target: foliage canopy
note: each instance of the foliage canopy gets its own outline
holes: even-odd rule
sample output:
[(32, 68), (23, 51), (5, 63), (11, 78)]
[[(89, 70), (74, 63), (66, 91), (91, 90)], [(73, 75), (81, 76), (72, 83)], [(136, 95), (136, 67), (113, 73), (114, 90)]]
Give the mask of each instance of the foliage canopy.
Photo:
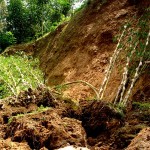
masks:
[[(27, 42), (34, 39), (39, 37), (46, 33), (54, 30), (58, 24), (68, 18), (71, 14), (73, 10), (73, 6), (74, 2), (76, 2), (79, 0), (10, 0), (4, 1), (6, 0), (1, 0), (0, 3), (0, 31), (4, 36), (7, 32), (12, 33), (16, 39), (17, 44), (18, 43)], [(0, 43), (1, 50), (5, 48), (2, 43)], [(4, 41), (3, 37), (2, 35), (1, 37), (1, 41)], [(7, 47), (10, 44), (6, 44)], [(10, 42), (9, 42), (7, 43), (14, 44)]]

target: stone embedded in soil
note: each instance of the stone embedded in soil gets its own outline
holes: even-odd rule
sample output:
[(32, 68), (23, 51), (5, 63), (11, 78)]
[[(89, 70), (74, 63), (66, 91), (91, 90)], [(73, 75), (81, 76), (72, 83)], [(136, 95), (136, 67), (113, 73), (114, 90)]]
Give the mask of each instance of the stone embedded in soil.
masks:
[(20, 142), (25, 141), (27, 142), (31, 149), (39, 149), (45, 146), (46, 148), (50, 149), (54, 149), (62, 147), (69, 145), (67, 144), (78, 146), (85, 146), (86, 144), (86, 135), (84, 130), (81, 124), (81, 122), (75, 119), (67, 118), (62, 118), (58, 115), (57, 110), (50, 109), (42, 113), (35, 114), (29, 115), (30, 114), (26, 115), (20, 117), (14, 118), (7, 128), (6, 137), (6, 138), (11, 137), (12, 141)]
[(142, 131), (141, 129), (140, 133), (131, 141), (130, 145), (125, 149), (128, 150), (149, 150), (150, 148), (150, 127), (146, 127), (148, 128), (144, 128)]

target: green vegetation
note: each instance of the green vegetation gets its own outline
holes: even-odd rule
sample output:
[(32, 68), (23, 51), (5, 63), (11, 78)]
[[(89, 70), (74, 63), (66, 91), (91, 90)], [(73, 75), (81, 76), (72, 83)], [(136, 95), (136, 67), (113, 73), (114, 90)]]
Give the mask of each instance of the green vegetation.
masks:
[[(41, 106), (37, 108), (38, 109), (33, 111), (29, 113), (16, 114), (18, 115), (14, 116), (13, 116), (8, 119), (8, 124), (9, 124), (14, 120), (12, 119), (17, 118), (21, 117), (34, 115), (40, 113), (44, 112), (51, 109), (51, 107), (44, 107), (42, 104)], [(41, 118), (42, 120), (45, 118)]]
[(61, 21), (65, 16), (66, 18), (68, 13), (71, 8), (71, 3), (67, 0), (24, 0), (26, 1), (20, 0), (10, 0), (8, 5), (7, 6), (8, 13), (7, 18), (7, 30), (8, 30), (12, 31), (17, 39), (17, 42), (20, 43), (25, 41), (30, 40), (35, 37), (38, 37), (51, 30), (52, 27), (53, 29), (55, 25), (56, 27), (60, 21)]
[(0, 49), (0, 53), (7, 47), (11, 45), (16, 43), (16, 39), (12, 33), (10, 32), (0, 32), (0, 42), (1, 44)]
[[(54, 30), (62, 21), (68, 20), (73, 12), (73, 4), (79, 0), (9, 0), (6, 2), (5, 0), (1, 0), (0, 3), (0, 32), (3, 36), (1, 36), (0, 39), (0, 51), (2, 52), (5, 48), (11, 44), (14, 44), (14, 40), (15, 38), (17, 43), (27, 42), (37, 38), (48, 32), (50, 32)], [(4, 35), (6, 35), (10, 32), (13, 38), (13, 42), (9, 40), (10, 35), (6, 37), (5, 38)]]
[(150, 110), (150, 103), (146, 102), (148, 103), (141, 102), (143, 103), (139, 102), (133, 102), (133, 106), (135, 109), (144, 110)]
[(13, 56), (6, 56), (0, 55), (0, 94), (0, 98), (5, 98), (5, 97), (13, 95), (16, 96), (23, 90), (27, 90), (29, 88), (36, 88), (39, 84), (43, 84), (43, 75), (41, 71), (39, 69), (39, 63), (37, 59), (33, 59), (31, 56), (27, 56), (23, 54), (21, 55), (17, 55), (17, 54)]

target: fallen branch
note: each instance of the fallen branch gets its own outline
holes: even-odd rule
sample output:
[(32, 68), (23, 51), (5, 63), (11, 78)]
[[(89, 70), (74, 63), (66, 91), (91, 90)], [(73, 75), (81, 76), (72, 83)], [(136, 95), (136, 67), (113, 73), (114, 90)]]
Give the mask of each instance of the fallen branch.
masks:
[[(69, 82), (59, 85), (62, 86), (73, 84), (80, 83), (84, 84), (88, 86), (93, 90), (96, 95), (97, 100), (99, 100), (99, 96), (98, 89), (91, 84), (85, 81), (81, 80), (79, 80), (75, 81)], [(56, 89), (56, 85), (55, 87), (52, 89)]]

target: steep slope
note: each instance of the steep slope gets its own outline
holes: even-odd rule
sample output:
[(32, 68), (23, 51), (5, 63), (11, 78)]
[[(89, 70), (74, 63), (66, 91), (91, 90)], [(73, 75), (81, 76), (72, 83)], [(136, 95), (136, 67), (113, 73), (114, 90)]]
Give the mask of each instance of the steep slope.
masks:
[[(135, 6), (126, 0), (110, 0), (105, 3), (104, 1), (95, 0), (90, 2), (86, 8), (80, 12), (76, 14), (74, 18), (68, 24), (64, 24), (64, 26), (59, 27), (56, 32), (47, 36), (43, 39), (38, 41), (36, 45), (37, 47), (35, 53), (40, 58), (41, 62), (41, 67), (45, 73), (47, 80), (48, 85), (55, 85), (63, 83), (68, 81), (83, 80), (88, 82), (99, 88), (104, 78), (105, 70), (108, 65), (110, 57), (112, 54), (116, 46), (116, 42), (113, 42), (113, 38), (118, 34), (120, 34), (119, 30), (121, 26), (125, 24), (129, 19), (136, 15), (138, 11)], [(106, 93), (110, 93), (104, 98), (111, 101), (115, 94), (118, 87), (121, 76), (121, 72), (116, 69), (111, 78), (111, 86), (109, 85)], [(70, 90), (69, 89), (65, 92), (77, 99), (88, 97), (90, 97), (89, 88), (79, 84), (75, 86), (72, 86)], [(121, 66), (123, 62), (118, 62), (118, 66)]]
[[(65, 23), (59, 26), (55, 32), (49, 34), (42, 38), (38, 40), (33, 44), (28, 46), (28, 50), (33, 53), (40, 58), (41, 66), (42, 69), (45, 74), (46, 83), (51, 86), (56, 85), (67, 82), (79, 80), (83, 80), (90, 83), (96, 87), (99, 88), (102, 83), (104, 79), (105, 71), (109, 63), (110, 58), (117, 44), (117, 42), (112, 41), (116, 36), (121, 34), (120, 28), (126, 23), (130, 21), (136, 22), (135, 16), (139, 15), (141, 10), (140, 6), (145, 7), (149, 6), (150, 2), (146, 0), (142, 1), (122, 0), (90, 0), (86, 7), (79, 12), (73, 17), (69, 23)], [(122, 76), (123, 64), (125, 64), (125, 59), (122, 53), (122, 57), (118, 60), (107, 87), (104, 97), (104, 99), (109, 100), (113, 100), (119, 85)], [(93, 94), (89, 87), (80, 84), (76, 84), (65, 90), (64, 95), (70, 96), (76, 99), (84, 98), (89, 97), (93, 97)], [(150, 79), (147, 76), (146, 79)]]

